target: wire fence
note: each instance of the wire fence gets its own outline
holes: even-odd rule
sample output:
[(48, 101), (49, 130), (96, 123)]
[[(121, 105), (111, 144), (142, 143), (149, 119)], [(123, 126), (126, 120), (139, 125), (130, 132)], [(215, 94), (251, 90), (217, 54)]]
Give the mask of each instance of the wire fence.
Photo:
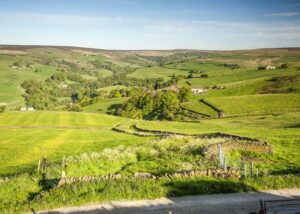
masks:
[[(260, 176), (262, 172), (259, 167), (255, 166), (253, 162), (240, 162), (235, 160), (231, 160), (227, 157), (225, 155), (221, 144), (217, 144), (217, 161), (219, 165), (216, 167), (226, 173), (227, 173), (231, 170), (233, 172), (239, 172), (239, 177), (245, 178), (248, 177), (256, 177)], [(48, 186), (53, 187), (57, 185), (60, 179), (67, 177), (67, 165), (64, 157), (61, 163), (54, 163), (45, 157), (38, 161), (38, 166), (37, 170), (39, 174), (40, 173), (42, 177), (42, 181), (44, 181)], [(208, 169), (206, 170), (215, 170), (217, 169)]]

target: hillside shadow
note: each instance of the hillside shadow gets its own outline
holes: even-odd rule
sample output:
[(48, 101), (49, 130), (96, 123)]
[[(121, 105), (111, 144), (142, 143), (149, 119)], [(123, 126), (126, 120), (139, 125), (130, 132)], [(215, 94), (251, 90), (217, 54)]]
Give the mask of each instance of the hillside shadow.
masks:
[(117, 110), (117, 109), (122, 107), (122, 104), (114, 104), (110, 105), (107, 109), (106, 113), (108, 113), (108, 114), (113, 112)]
[[(172, 181), (165, 184), (167, 188), (167, 198), (153, 200), (133, 201), (135, 202), (125, 201), (113, 202), (105, 204), (101, 204), (92, 206), (83, 206), (83, 207), (59, 211), (37, 212), (40, 213), (45, 213), (56, 214), (65, 213), (88, 214), (102, 214), (107, 213), (126, 214), (148, 214), (152, 213), (157, 214), (165, 213), (168, 214), (187, 213), (224, 214), (250, 214), (259, 213), (260, 207), (260, 200), (283, 200), (292, 198), (296, 198), (300, 199), (299, 191), (297, 196), (292, 195), (288, 197), (270, 193), (257, 192), (239, 193), (241, 191), (255, 191), (255, 188), (238, 182), (228, 181), (210, 181)], [(198, 194), (210, 193), (210, 195), (200, 195)], [(221, 192), (224, 194), (212, 194)], [(182, 195), (190, 195), (188, 196), (181, 196)], [(182, 197), (173, 197), (175, 196), (180, 196)]]

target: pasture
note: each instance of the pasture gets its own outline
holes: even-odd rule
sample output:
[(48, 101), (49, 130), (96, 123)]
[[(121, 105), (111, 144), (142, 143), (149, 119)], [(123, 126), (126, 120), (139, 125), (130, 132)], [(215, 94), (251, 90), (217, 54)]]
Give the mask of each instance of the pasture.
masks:
[(43, 155), (53, 160), (60, 160), (63, 156), (79, 154), (85, 152), (100, 151), (105, 148), (121, 145), (128, 145), (141, 142), (143, 140), (139, 137), (113, 132), (109, 130), (124, 119), (104, 115), (84, 113), (60, 112), (36, 112), (28, 113), (10, 112), (5, 114), (0, 114), (0, 133), (1, 137), (0, 148), (0, 171), (2, 176), (35, 170), (38, 161)]
[[(117, 51), (95, 50), (93, 49), (40, 47), (26, 49), (22, 55), (0, 54), (0, 103), (8, 103), (8, 107), (0, 116), (0, 213), (13, 213), (94, 202), (107, 202), (113, 200), (143, 199), (187, 195), (249, 191), (274, 188), (289, 188), (300, 187), (300, 180), (298, 174), (300, 170), (300, 129), (299, 125), (300, 117), (299, 74), (298, 50), (294, 51), (271, 49), (240, 51), (200, 52), (196, 54), (191, 51), (177, 52)], [(193, 94), (178, 104), (174, 93), (159, 100), (162, 104), (171, 103), (178, 106), (178, 114), (197, 115), (192, 121), (184, 117), (171, 119), (151, 120), (133, 119), (106, 114), (113, 108), (121, 105), (137, 94), (125, 93), (117, 96), (109, 95), (110, 90), (135, 88), (139, 93), (154, 88), (148, 79), (162, 78), (164, 85), (152, 94), (165, 95), (166, 91), (184, 86), (205, 88), (206, 94)], [(245, 140), (271, 146), (272, 152), (265, 153), (238, 148), (223, 152), (230, 170), (235, 163), (237, 170), (241, 171), (243, 166), (252, 164), (260, 170), (257, 177), (252, 177), (240, 175), (236, 177), (216, 176), (198, 176), (168, 177), (165, 173), (185, 173), (197, 170), (219, 170), (220, 167), (227, 168), (219, 163), (221, 158), (210, 159), (204, 155), (208, 145), (234, 141), (242, 145)], [(26, 80), (37, 80), (48, 84), (50, 97), (61, 102), (55, 111), (15, 111), (16, 107), (25, 105), (24, 90), (20, 84)], [(66, 164), (66, 177), (107, 176), (105, 179), (88, 182), (76, 182), (54, 187), (45, 181), (37, 171), (38, 162), (44, 156), (55, 166), (60, 169)], [(130, 104), (148, 106), (142, 110), (146, 112), (154, 106), (150, 96), (143, 99)], [(273, 65), (279, 68), (283, 63), (287, 63), (287, 67), (270, 70), (257, 70), (258, 66)], [(218, 118), (216, 110), (199, 100), (203, 99), (225, 113), (224, 117)], [(155, 179), (133, 177), (137, 174), (159, 176)], [(120, 179), (108, 179), (111, 175), (128, 176)], [(60, 179), (61, 173), (51, 180), (57, 185)], [(60, 74), (55, 81), (50, 78), (55, 72)], [(73, 111), (67, 107), (71, 105), (81, 107)], [(67, 73), (71, 75), (70, 80), (60, 77)], [(228, 64), (238, 64), (238, 68), (231, 69)], [(68, 84), (66, 88), (59, 88), (62, 82)], [(179, 77), (173, 82), (169, 81), (174, 75)], [(129, 112), (137, 109), (128, 106)], [(88, 100), (84, 105), (79, 106), (84, 100)], [(208, 75), (200, 77), (200, 72)], [(152, 112), (162, 111), (158, 108)]]
[(173, 69), (157, 67), (143, 67), (145, 68), (140, 68), (136, 70), (128, 75), (129, 77), (142, 78), (142, 79), (147, 78), (162, 78), (163, 80), (167, 80), (171, 78), (173, 74), (174, 75), (187, 75), (187, 72)]

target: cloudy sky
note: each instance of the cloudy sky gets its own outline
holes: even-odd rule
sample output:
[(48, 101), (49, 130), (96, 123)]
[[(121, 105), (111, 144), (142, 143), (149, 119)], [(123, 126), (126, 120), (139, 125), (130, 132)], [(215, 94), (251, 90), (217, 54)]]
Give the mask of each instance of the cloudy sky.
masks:
[(192, 49), (241, 49), (271, 47), (300, 47), (300, 0), (188, 0), (0, 0), (0, 44), (47, 45), (57, 45), (78, 46), (109, 49), (181, 49), (185, 48)]

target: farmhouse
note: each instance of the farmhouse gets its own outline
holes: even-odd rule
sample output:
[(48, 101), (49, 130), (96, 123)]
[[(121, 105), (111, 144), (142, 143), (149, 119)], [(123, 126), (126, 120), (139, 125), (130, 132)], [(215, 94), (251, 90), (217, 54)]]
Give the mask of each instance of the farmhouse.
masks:
[(267, 66), (266, 66), (265, 70), (272, 70), (276, 69), (276, 67), (269, 65)]
[(203, 88), (193, 88), (195, 87), (191, 88), (192, 93), (195, 94), (206, 94), (207, 91)]
[(20, 111), (34, 111), (34, 108), (32, 107), (22, 107), (21, 106)]

